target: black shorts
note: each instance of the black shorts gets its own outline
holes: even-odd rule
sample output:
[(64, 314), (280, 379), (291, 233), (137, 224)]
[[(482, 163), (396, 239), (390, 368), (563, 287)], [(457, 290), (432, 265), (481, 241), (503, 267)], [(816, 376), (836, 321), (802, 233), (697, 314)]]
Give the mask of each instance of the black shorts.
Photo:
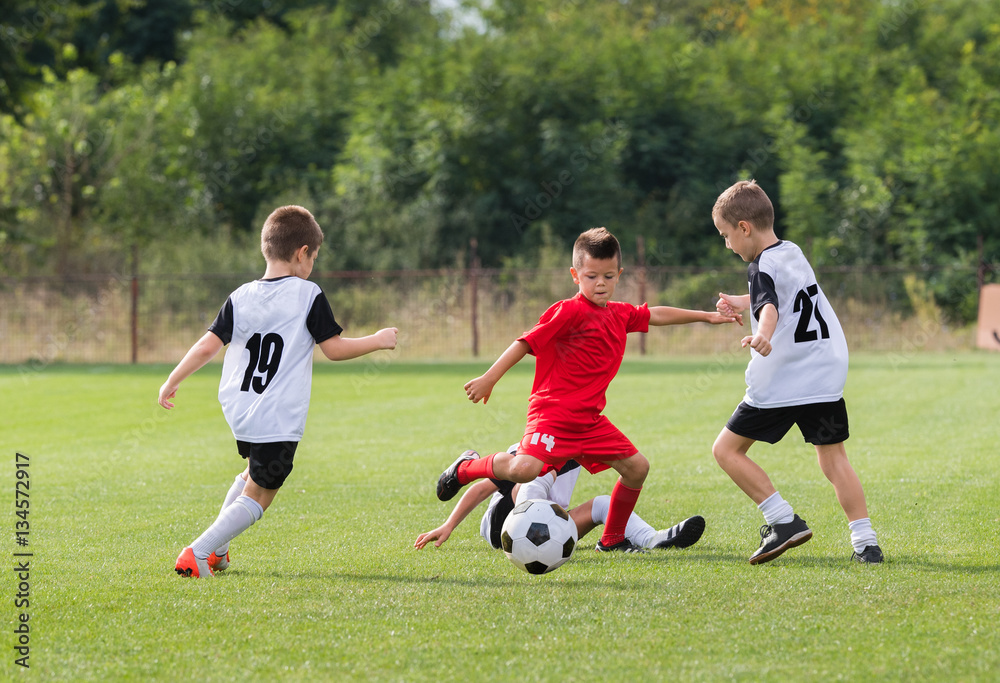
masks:
[(797, 424), (806, 442), (816, 445), (829, 445), (846, 441), (849, 436), (848, 418), (845, 402), (843, 398), (836, 402), (820, 403), (765, 409), (751, 407), (742, 401), (725, 426), (739, 436), (773, 444), (781, 440), (794, 424)]
[(249, 461), (249, 476), (257, 485), (267, 489), (279, 489), (293, 468), (293, 458), (299, 442), (285, 442), (253, 443), (237, 440), (238, 451), (241, 456)]

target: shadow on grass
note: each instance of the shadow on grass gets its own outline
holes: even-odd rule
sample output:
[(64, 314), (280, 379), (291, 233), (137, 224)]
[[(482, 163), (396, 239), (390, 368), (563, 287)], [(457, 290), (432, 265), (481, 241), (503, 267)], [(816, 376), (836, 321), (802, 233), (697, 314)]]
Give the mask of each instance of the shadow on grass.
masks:
[[(482, 589), (487, 588), (507, 588), (522, 581), (525, 574), (519, 572), (513, 573), (510, 578), (449, 576), (438, 574), (427, 576), (415, 576), (399, 574), (338, 572), (332, 571), (328, 573), (294, 573), (295, 577), (312, 580), (338, 581), (369, 584), (376, 583), (388, 583), (426, 585), (458, 586)], [(562, 574), (554, 573), (550, 576), (539, 576), (540, 581), (547, 581), (547, 585), (565, 588), (592, 588), (596, 586), (611, 586), (631, 590), (649, 590), (656, 581), (624, 580), (611, 578), (594, 580), (586, 579), (571, 579), (553, 578)], [(225, 574), (253, 579), (290, 579), (293, 575), (280, 572), (258, 572), (251, 570), (229, 570)], [(224, 576), (221, 572), (215, 578), (220, 578)]]
[[(439, 585), (473, 587), (506, 587), (523, 580), (525, 575), (514, 570), (510, 578), (450, 575), (441, 573), (424, 576), (399, 573), (330, 571), (325, 573), (260, 571), (249, 568), (241, 568), (218, 573), (215, 578), (230, 576), (252, 579), (267, 579), (299, 577), (303, 579), (370, 583), (379, 582), (421, 585)], [(907, 555), (887, 557), (883, 565), (866, 566), (852, 561), (846, 556), (814, 556), (798, 553), (784, 555), (770, 562), (758, 565), (755, 571), (784, 568), (823, 569), (835, 571), (855, 568), (859, 571), (889, 571), (895, 568), (913, 568), (921, 571), (976, 575), (1000, 574), (1000, 564), (968, 565), (959, 562)], [(652, 551), (642, 557), (618, 557), (608, 558), (588, 554), (574, 559), (573, 564), (585, 564), (596, 568), (603, 563), (613, 570), (617, 562), (637, 562), (645, 565), (656, 564), (665, 566), (680, 565), (689, 568), (698, 565), (727, 565), (749, 566), (748, 556), (730, 553), (675, 551)], [(652, 578), (646, 580), (610, 575), (606, 577), (564, 579), (565, 573), (556, 572), (538, 578), (550, 585), (568, 588), (608, 586), (626, 589), (649, 589), (658, 585), (658, 579)]]

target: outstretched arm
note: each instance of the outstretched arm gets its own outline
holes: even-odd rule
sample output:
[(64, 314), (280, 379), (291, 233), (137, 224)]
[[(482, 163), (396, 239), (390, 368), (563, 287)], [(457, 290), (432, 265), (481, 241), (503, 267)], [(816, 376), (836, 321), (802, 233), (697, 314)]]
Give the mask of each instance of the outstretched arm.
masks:
[(329, 360), (336, 361), (353, 359), (367, 354), (377, 350), (396, 348), (398, 329), (394, 328), (385, 328), (371, 335), (357, 338), (346, 338), (336, 335), (319, 343), (320, 349)]
[(175, 406), (170, 400), (174, 397), (181, 382), (209, 362), (219, 351), (224, 345), (221, 339), (214, 332), (208, 332), (196, 342), (170, 374), (167, 380), (161, 387), (159, 391), (158, 402), (163, 408), (170, 409)]
[(529, 345), (524, 341), (516, 340), (508, 348), (497, 360), (484, 375), (469, 381), (464, 385), (468, 398), (475, 403), (481, 400), (486, 404), (495, 385), (503, 375), (526, 355), (530, 349)]
[(700, 311), (663, 306), (650, 307), (650, 325), (659, 326), (704, 322), (714, 324), (730, 323), (738, 320), (736, 314), (725, 315), (719, 312)]
[(496, 485), (488, 478), (475, 483), (466, 490), (443, 525), (433, 530), (420, 534), (414, 544), (414, 548), (421, 549), (430, 541), (436, 541), (434, 546), (439, 547), (447, 540), (454, 529), (481, 503), (498, 490)]

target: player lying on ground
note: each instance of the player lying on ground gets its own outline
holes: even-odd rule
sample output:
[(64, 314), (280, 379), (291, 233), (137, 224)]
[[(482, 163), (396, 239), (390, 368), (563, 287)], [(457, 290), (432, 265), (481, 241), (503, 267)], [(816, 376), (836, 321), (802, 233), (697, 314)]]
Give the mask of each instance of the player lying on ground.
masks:
[[(433, 540), (436, 547), (440, 547), (463, 520), (486, 499), (491, 500), (482, 518), (480, 532), (484, 539), (495, 549), (501, 548), (500, 537), (503, 524), (516, 503), (532, 499), (550, 500), (567, 510), (580, 472), (580, 465), (571, 459), (558, 472), (551, 471), (526, 484), (516, 484), (501, 480), (485, 479), (477, 482), (467, 489), (443, 525), (417, 536), (414, 547), (420, 549)], [(691, 546), (699, 540), (705, 528), (705, 518), (695, 515), (667, 529), (658, 531), (633, 512), (626, 525), (625, 537), (639, 548), (683, 548)], [(567, 511), (576, 525), (579, 539), (606, 521), (610, 499), (609, 495), (601, 495)], [(515, 443), (508, 449), (507, 453), (516, 454), (519, 444)]]

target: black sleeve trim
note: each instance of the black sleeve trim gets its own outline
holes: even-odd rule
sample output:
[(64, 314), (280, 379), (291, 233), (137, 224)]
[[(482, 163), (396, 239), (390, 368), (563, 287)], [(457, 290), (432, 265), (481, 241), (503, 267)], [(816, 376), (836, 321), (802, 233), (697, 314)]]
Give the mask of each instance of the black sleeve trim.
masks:
[(316, 344), (343, 333), (343, 329), (336, 321), (330, 305), (324, 293), (320, 291), (315, 297), (306, 320), (306, 325)]
[(779, 304), (774, 281), (770, 275), (759, 270), (758, 264), (754, 261), (748, 269), (748, 273), (751, 309), (755, 319), (759, 320), (760, 311), (765, 305), (771, 303), (777, 310)]
[(231, 298), (227, 298), (227, 300), (215, 319), (207, 330), (217, 335), (224, 345), (228, 345), (232, 339), (234, 324), (233, 304)]

